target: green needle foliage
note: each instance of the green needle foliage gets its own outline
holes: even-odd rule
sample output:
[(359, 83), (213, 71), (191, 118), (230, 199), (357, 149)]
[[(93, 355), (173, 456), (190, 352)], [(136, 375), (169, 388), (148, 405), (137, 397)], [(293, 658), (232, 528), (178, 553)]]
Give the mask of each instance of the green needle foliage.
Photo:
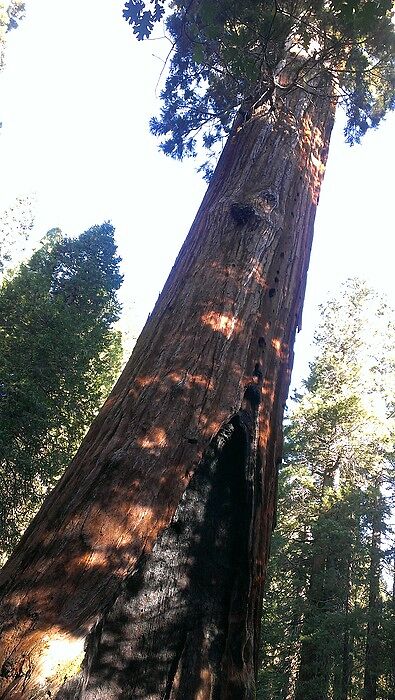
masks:
[[(259, 107), (265, 105), (270, 118), (275, 118), (277, 108), (291, 92), (301, 89), (308, 94), (325, 94), (343, 104), (348, 117), (345, 133), (348, 143), (357, 142), (369, 127), (376, 127), (387, 110), (394, 108), (394, 34), (391, 19), (392, 0), (331, 0), (308, 2), (304, 0), (218, 0), (185, 0), (171, 2), (171, 13), (165, 23), (172, 45), (168, 77), (161, 95), (163, 104), (160, 117), (151, 120), (151, 130), (162, 139), (162, 151), (176, 158), (196, 154), (199, 133), (203, 144), (209, 151), (216, 142), (229, 132), (237, 110), (245, 120)], [(162, 17), (165, 3), (160, 0), (130, 0), (125, 4), (124, 15), (139, 40), (148, 37), (154, 26)]]
[[(302, 393), (297, 396), (287, 421), (285, 460), (280, 472), (279, 495), (279, 523), (274, 535), (268, 588), (265, 595), (262, 636), (263, 656), (258, 700), (372, 699), (364, 686), (365, 669), (375, 668), (376, 699), (389, 700), (391, 684), (391, 597), (386, 576), (392, 564), (393, 533), (388, 526), (394, 483), (393, 457), (395, 428), (393, 408), (395, 332), (392, 310), (363, 283), (353, 279), (322, 310), (322, 321), (315, 338), (317, 353)], [(367, 643), (373, 641), (367, 655)]]
[(77, 238), (64, 238), (57, 229), (48, 233), (39, 251), (11, 277), (4, 282), (0, 292), (0, 527), (1, 555), (9, 553), (45, 496), (70, 461), (92, 419), (111, 388), (120, 368), (122, 351), (120, 333), (112, 328), (121, 310), (116, 295), (122, 280), (119, 271), (120, 258), (116, 256), (113, 227), (107, 223), (90, 229)]

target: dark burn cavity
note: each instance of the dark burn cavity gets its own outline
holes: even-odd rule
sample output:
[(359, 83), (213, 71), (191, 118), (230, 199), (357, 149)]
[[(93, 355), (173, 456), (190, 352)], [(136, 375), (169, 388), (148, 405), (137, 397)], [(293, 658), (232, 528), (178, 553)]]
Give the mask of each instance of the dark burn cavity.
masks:
[(231, 205), (231, 214), (233, 218), (237, 225), (241, 226), (253, 221), (255, 221), (258, 217), (256, 212), (252, 205), (246, 204), (236, 202)]
[(255, 383), (251, 383), (246, 387), (244, 395), (244, 399), (248, 401), (254, 408), (260, 405), (261, 399), (261, 390), (259, 386)]
[(197, 697), (201, 683), (201, 668), (210, 669), (213, 697), (219, 697), (223, 664), (237, 662), (226, 655), (236, 642), (232, 635), (241, 634), (228, 623), (235, 611), (244, 605), (249, 582), (248, 549), (249, 499), (247, 490), (246, 475), (251, 440), (249, 419), (241, 412), (222, 428), (212, 441), (181, 499), (171, 523), (159, 536), (151, 553), (142, 558), (117, 599), (110, 606), (100, 625), (89, 640), (87, 651), (89, 662), (85, 667), (85, 679), (80, 678), (80, 687), (84, 686), (84, 700), (103, 700), (108, 697), (120, 700), (125, 696), (138, 700), (156, 700)]

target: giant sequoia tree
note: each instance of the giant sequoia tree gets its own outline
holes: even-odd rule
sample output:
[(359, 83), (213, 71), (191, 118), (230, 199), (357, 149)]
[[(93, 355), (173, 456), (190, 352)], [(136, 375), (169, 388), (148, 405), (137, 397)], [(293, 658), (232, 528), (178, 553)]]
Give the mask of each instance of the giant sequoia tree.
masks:
[[(29, 528), (2, 573), (1, 690), (7, 698), (67, 697), (88, 700), (100, 698), (252, 698), (254, 694), (262, 590), (275, 507), (276, 467), (281, 458), (281, 421), (288, 388), (294, 337), (300, 321), (315, 212), (326, 161), (336, 102), (342, 99), (348, 114), (347, 137), (351, 142), (377, 123), (393, 102), (390, 60), (392, 40), (389, 2), (274, 2), (191, 1), (173, 3), (168, 25), (174, 49), (164, 94), (161, 118), (152, 121), (152, 130), (163, 138), (163, 150), (177, 157), (194, 152), (197, 137), (209, 148), (231, 131), (199, 212), (155, 308), (138, 341), (130, 361), (65, 474)], [(124, 13), (140, 39), (148, 35), (164, 9), (160, 1), (130, 0)]]

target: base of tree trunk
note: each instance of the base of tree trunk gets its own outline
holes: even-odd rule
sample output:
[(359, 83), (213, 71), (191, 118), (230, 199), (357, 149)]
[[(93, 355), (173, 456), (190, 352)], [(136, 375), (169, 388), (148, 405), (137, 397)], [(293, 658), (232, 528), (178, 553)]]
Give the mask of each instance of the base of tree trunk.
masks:
[(189, 698), (229, 698), (242, 700), (254, 697), (253, 644), (248, 635), (245, 623), (248, 613), (248, 596), (250, 581), (248, 553), (249, 529), (252, 507), (248, 473), (251, 461), (252, 421), (247, 412), (241, 412), (222, 428), (212, 442), (182, 498), (169, 527), (163, 531), (150, 554), (142, 557), (132, 575), (125, 580), (122, 592), (90, 634), (84, 667), (79, 677), (71, 680), (56, 695), (57, 700), (81, 699), (92, 700), (131, 698), (135, 700), (185, 700)]

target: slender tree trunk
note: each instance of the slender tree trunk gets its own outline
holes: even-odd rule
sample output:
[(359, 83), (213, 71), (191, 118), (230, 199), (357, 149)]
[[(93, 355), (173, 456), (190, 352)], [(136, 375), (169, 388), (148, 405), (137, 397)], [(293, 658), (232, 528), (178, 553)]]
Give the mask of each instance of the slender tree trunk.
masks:
[(389, 685), (389, 689), (388, 700), (395, 700), (395, 628), (395, 561), (395, 556), (393, 562), (393, 577), (392, 594), (391, 605), (392, 633), (389, 646), (390, 658)]
[(380, 575), (381, 553), (380, 546), (383, 523), (382, 499), (378, 486), (374, 502), (372, 520), (372, 536), (370, 554), (369, 589), (368, 618), (365, 655), (364, 681), (363, 696), (364, 700), (376, 700), (377, 696), (377, 683), (379, 675), (378, 669), (380, 656), (380, 641), (379, 632), (381, 612), (380, 587)]
[[(330, 655), (329, 650), (323, 650), (321, 625), (325, 622), (325, 617), (329, 594), (327, 580), (328, 565), (330, 566), (327, 547), (322, 540), (320, 528), (327, 518), (327, 514), (324, 510), (319, 517), (314, 538), (314, 553), (311, 563), (309, 588), (307, 594), (307, 607), (303, 626), (299, 668), (295, 690), (295, 700), (326, 700), (330, 675)], [(330, 470), (324, 474), (322, 486), (322, 494), (334, 486), (334, 471)]]
[(344, 573), (342, 577), (338, 577), (341, 588), (339, 591), (340, 604), (343, 615), (343, 619), (341, 627), (339, 630), (339, 637), (341, 640), (334, 661), (333, 694), (333, 700), (347, 700), (349, 693), (350, 674), (351, 664), (350, 639), (349, 619), (350, 605), (351, 569), (351, 546), (349, 546), (346, 558), (342, 557), (339, 562), (340, 570), (344, 567)]
[[(287, 653), (284, 660), (284, 664), (287, 674), (286, 680), (282, 694), (284, 700), (288, 700), (294, 697), (295, 684), (298, 672), (298, 645), (297, 641), (299, 638), (302, 621), (300, 613), (295, 613), (292, 620), (291, 627), (291, 633), (288, 640), (287, 649)], [(297, 591), (298, 596), (302, 595), (302, 591)]]
[(349, 613), (350, 615), (350, 600), (351, 578), (351, 552), (350, 550), (347, 562), (346, 592), (345, 609), (345, 616), (343, 636), (342, 653), (341, 682), (341, 689), (340, 700), (347, 700), (349, 695), (349, 690), (351, 674), (351, 655), (350, 632)]
[(329, 671), (327, 655), (322, 653), (322, 645), (317, 640), (317, 635), (324, 615), (325, 597), (325, 556), (316, 555), (312, 563), (309, 589), (307, 599), (307, 609), (302, 632), (302, 638), (299, 667), (295, 689), (295, 700), (325, 700), (329, 683)]
[(274, 119), (261, 108), (244, 123), (234, 128), (194, 223), (164, 289), (124, 371), (72, 463), (32, 523), (0, 576), (2, 596), (1, 625), (0, 698), (78, 698), (85, 700), (133, 698), (166, 699), (253, 698), (256, 672), (261, 598), (275, 506), (276, 466), (281, 458), (283, 408), (288, 390), (295, 333), (300, 320), (317, 203), (335, 111), (331, 100), (295, 91)]

